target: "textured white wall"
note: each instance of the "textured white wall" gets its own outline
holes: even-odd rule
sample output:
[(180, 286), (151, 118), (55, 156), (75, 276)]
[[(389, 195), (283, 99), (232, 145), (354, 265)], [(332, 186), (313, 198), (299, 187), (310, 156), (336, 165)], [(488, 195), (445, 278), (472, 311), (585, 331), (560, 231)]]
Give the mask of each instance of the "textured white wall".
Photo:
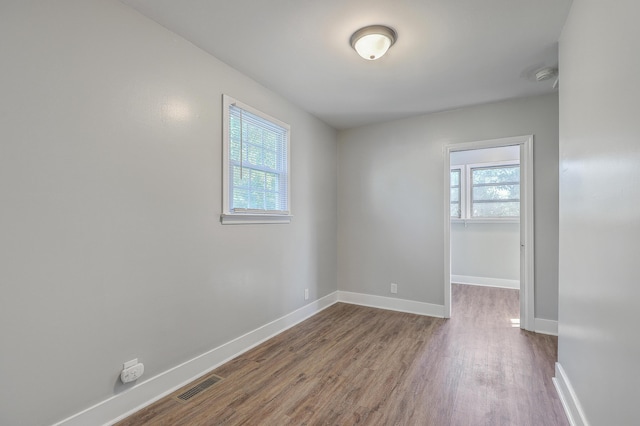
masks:
[(640, 287), (638, 283), (638, 242), (640, 238), (640, 155), (639, 99), (640, 51), (640, 3), (635, 0), (604, 2), (596, 0), (574, 1), (560, 41), (560, 257), (559, 280), (559, 361), (572, 385), (591, 425), (638, 425), (638, 380), (640, 376), (640, 344), (637, 313), (640, 307)]
[[(469, 221), (465, 223), (453, 220), (451, 224), (451, 275), (520, 281), (520, 225), (516, 223), (476, 223)], [(505, 161), (512, 161), (519, 162), (520, 150), (519, 146), (452, 152), (450, 159), (451, 165), (464, 165)]]
[[(0, 6), (0, 50), (2, 54), (0, 118), (0, 337), (0, 425), (48, 425), (129, 388), (117, 380), (123, 362), (138, 357), (145, 365), (145, 380), (336, 290), (336, 135), (333, 129), (126, 6), (114, 0), (4, 1)], [(221, 93), (226, 93), (292, 125), (292, 224), (221, 226)], [(310, 301), (304, 301), (304, 288), (310, 288)]]
[[(338, 286), (340, 290), (406, 299), (442, 305), (444, 301), (443, 204), (444, 146), (449, 143), (466, 142), (530, 134), (534, 135), (536, 221), (535, 236), (536, 259), (535, 297), (537, 318), (557, 320), (557, 298), (558, 96), (554, 94), (501, 102), (372, 125), (338, 132), (338, 214), (339, 222), (338, 245)], [(398, 295), (391, 295), (388, 288), (391, 282), (398, 283)]]

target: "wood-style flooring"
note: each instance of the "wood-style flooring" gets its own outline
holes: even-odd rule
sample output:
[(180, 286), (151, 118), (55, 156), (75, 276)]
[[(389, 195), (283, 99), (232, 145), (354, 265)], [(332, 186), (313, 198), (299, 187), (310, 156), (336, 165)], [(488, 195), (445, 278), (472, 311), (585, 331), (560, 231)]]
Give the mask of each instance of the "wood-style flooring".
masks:
[(193, 384), (198, 383), (213, 374), (223, 379), (185, 403), (175, 397), (193, 385), (188, 386), (141, 410), (118, 424), (122, 426), (141, 425), (357, 425), (523, 425), (569, 425), (552, 383), (558, 338), (523, 331), (512, 323), (518, 316), (518, 290), (453, 285), (452, 318), (447, 320), (338, 303), (218, 368)]

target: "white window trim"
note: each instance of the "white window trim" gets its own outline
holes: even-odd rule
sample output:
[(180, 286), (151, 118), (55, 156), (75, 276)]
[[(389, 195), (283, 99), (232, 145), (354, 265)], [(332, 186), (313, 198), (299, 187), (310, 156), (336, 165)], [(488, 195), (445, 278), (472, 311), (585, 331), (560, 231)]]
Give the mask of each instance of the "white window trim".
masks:
[[(291, 210), (291, 170), (290, 163), (291, 159), (290, 142), (290, 128), (289, 124), (283, 122), (239, 101), (228, 95), (223, 94), (223, 108), (222, 143), (223, 147), (222, 170), (222, 205), (221, 224), (259, 224), (290, 223), (292, 217)], [(281, 213), (267, 212), (263, 213), (252, 210), (244, 212), (230, 211), (229, 193), (229, 106), (234, 105), (253, 114), (287, 129), (287, 138), (286, 142), (287, 156), (287, 195), (288, 211)]]
[(466, 189), (470, 183), (471, 169), (476, 168), (482, 168), (508, 166), (520, 165), (519, 161), (509, 160), (490, 162), (455, 165), (450, 166), (450, 170), (460, 169), (461, 173), (460, 177), (461, 181), (461, 218), (451, 217), (450, 219), (452, 223), (476, 224), (499, 223), (520, 223), (520, 217), (471, 217), (471, 191)]

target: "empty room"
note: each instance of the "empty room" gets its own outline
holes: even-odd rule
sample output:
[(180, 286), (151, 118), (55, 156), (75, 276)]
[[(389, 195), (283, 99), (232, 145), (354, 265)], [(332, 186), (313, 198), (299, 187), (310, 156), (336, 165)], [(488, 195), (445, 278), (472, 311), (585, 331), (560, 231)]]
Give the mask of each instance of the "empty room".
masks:
[(640, 307), (640, 290), (635, 270), (640, 219), (640, 83), (640, 4), (634, 0), (458, 0), (326, 0), (0, 0), (0, 260), (0, 426), (176, 425), (637, 425), (640, 342), (633, 315)]

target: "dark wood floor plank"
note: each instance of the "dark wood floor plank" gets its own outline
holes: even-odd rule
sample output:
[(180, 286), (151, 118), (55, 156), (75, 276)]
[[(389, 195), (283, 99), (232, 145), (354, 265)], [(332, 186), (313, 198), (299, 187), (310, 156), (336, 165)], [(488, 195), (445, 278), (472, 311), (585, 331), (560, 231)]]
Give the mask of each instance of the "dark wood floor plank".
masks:
[(212, 371), (224, 379), (185, 403), (175, 399), (186, 387), (123, 420), (118, 426), (149, 425), (185, 426), (190, 425), (432, 425), (436, 426), (481, 425), (538, 425), (563, 426), (568, 424), (552, 383), (557, 350), (557, 338), (522, 331), (511, 321), (519, 317), (518, 290), (452, 285), (452, 318), (447, 320), (338, 303)]

